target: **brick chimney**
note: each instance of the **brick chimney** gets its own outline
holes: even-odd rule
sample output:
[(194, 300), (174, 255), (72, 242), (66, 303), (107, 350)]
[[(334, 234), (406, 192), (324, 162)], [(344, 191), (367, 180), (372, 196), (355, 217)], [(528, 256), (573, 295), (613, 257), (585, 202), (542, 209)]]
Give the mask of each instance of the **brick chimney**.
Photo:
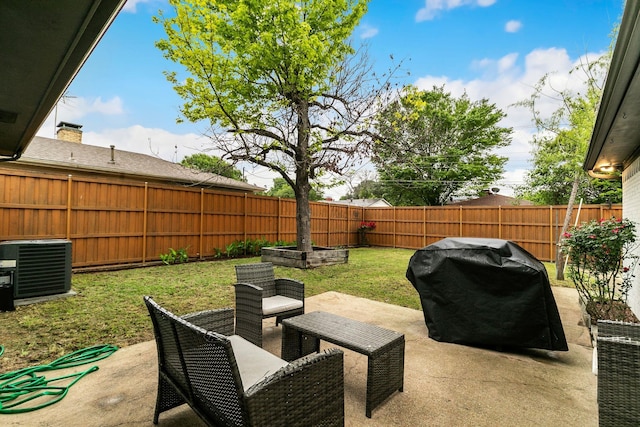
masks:
[(57, 139), (82, 144), (82, 125), (65, 122), (60, 121), (57, 127), (58, 129), (56, 135)]

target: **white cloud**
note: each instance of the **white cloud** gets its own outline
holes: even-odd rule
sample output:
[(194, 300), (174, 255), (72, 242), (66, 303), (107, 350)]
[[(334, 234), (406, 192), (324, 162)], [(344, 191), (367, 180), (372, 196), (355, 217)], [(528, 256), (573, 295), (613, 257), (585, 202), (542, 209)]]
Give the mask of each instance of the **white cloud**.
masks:
[(516, 187), (523, 184), (527, 171), (526, 169), (517, 169), (515, 170), (504, 172), (503, 179), (497, 182), (496, 186), (500, 188), (499, 194), (507, 196), (514, 196), (515, 194)]
[[(180, 162), (185, 156), (203, 152), (207, 154), (221, 156), (220, 152), (212, 149), (212, 144), (208, 137), (194, 133), (178, 134), (156, 128), (148, 128), (138, 125), (116, 129), (109, 129), (102, 132), (84, 131), (83, 136), (83, 144), (107, 147), (114, 145), (117, 150), (121, 150), (140, 153), (157, 157), (167, 161)], [(280, 177), (280, 175), (263, 167), (247, 163), (238, 163), (235, 168), (243, 172), (249, 183), (266, 189), (272, 187), (274, 178)], [(343, 185), (322, 191), (328, 197), (332, 197), (336, 200), (348, 192), (348, 186)], [(330, 176), (325, 181), (329, 182)]]
[(65, 96), (58, 102), (42, 125), (37, 133), (38, 136), (49, 137), (55, 137), (56, 125), (61, 121), (81, 124), (83, 118), (91, 114), (114, 116), (124, 114), (124, 106), (121, 98), (116, 96), (104, 102), (101, 97), (91, 99), (87, 98), (71, 96)]
[(122, 101), (120, 97), (116, 96), (108, 101), (103, 101), (101, 97), (99, 97), (89, 102), (83, 98), (82, 100), (88, 104), (83, 109), (86, 114), (96, 113), (108, 115), (115, 115), (122, 114), (124, 111)]
[[(482, 76), (472, 80), (453, 80), (444, 76), (424, 76), (416, 80), (414, 85), (420, 89), (429, 90), (436, 86), (445, 86), (445, 90), (457, 97), (466, 92), (472, 100), (487, 99), (508, 115), (500, 125), (513, 128), (512, 143), (509, 147), (497, 151), (502, 155), (509, 157), (504, 180), (510, 182), (517, 181), (522, 182), (523, 173), (519, 172), (528, 169), (531, 149), (530, 143), (536, 130), (531, 121), (531, 113), (527, 108), (514, 106), (517, 102), (529, 99), (536, 84), (545, 74), (549, 75), (549, 84), (556, 90), (568, 90), (579, 93), (585, 85), (583, 76), (578, 73), (570, 74), (571, 70), (579, 64), (594, 60), (599, 54), (591, 53), (572, 60), (564, 49), (551, 48), (534, 50), (525, 56), (523, 65), (518, 65), (518, 56), (515, 52), (496, 59), (486, 58), (474, 61), (472, 67), (482, 70)], [(543, 116), (548, 116), (560, 106), (558, 98), (551, 95), (540, 98), (536, 106)]]
[(120, 97), (116, 96), (106, 101), (99, 97), (93, 99), (80, 97), (69, 96), (62, 99), (57, 103), (58, 115), (66, 121), (71, 121), (79, 119), (90, 114), (117, 115), (124, 113), (123, 103)]
[(522, 25), (521, 21), (515, 20), (509, 20), (505, 25), (505, 31), (511, 33), (515, 33), (519, 31), (522, 27)]
[(423, 8), (419, 9), (416, 15), (416, 21), (420, 22), (434, 19), (438, 12), (457, 8), (470, 5), (472, 6), (487, 7), (492, 5), (498, 0), (425, 0), (425, 5)]
[(155, 0), (127, 0), (127, 1), (122, 10), (123, 12), (136, 13), (137, 11), (137, 5), (150, 2)]
[[(503, 180), (495, 185), (502, 188), (501, 194), (509, 194), (506, 188), (522, 182), (525, 171), (530, 167), (529, 161), (531, 148), (530, 143), (535, 130), (531, 122), (531, 113), (525, 108), (512, 106), (516, 102), (528, 99), (533, 92), (533, 87), (543, 75), (549, 73), (549, 81), (555, 89), (579, 91), (584, 85), (578, 72), (570, 76), (569, 71), (581, 62), (591, 61), (599, 54), (591, 53), (573, 60), (563, 48), (535, 49), (522, 58), (516, 53), (511, 53), (498, 58), (480, 58), (471, 64), (480, 76), (470, 80), (457, 80), (444, 76), (425, 75), (414, 82), (419, 89), (430, 89), (434, 86), (443, 86), (456, 97), (466, 92), (472, 100), (486, 98), (509, 115), (500, 125), (514, 128), (511, 146), (497, 152), (509, 158)], [(107, 147), (114, 145), (119, 149), (157, 156), (168, 161), (180, 161), (184, 156), (200, 152), (216, 155), (208, 138), (196, 133), (177, 134), (161, 129), (137, 125), (124, 128), (114, 128), (102, 131), (84, 129), (83, 143)], [(100, 98), (79, 98), (69, 98), (58, 104), (57, 120), (83, 124), (82, 118), (90, 114), (99, 115), (117, 115), (125, 113), (125, 107), (119, 96), (104, 100)], [(263, 187), (271, 187), (276, 174), (263, 168), (247, 164), (238, 164), (237, 168), (244, 171), (249, 183)], [(550, 96), (540, 99), (538, 106), (542, 114), (548, 114), (557, 109), (559, 103)], [(51, 137), (55, 135), (54, 110), (37, 135)], [(337, 199), (346, 193), (348, 189), (345, 185), (325, 191), (326, 195)]]
[(371, 38), (375, 36), (379, 33), (379, 29), (366, 24), (363, 24), (360, 29), (360, 38), (362, 39), (366, 39)]
[(208, 138), (194, 133), (176, 134), (163, 129), (155, 128), (148, 128), (138, 125), (122, 128), (108, 129), (102, 132), (87, 131), (83, 133), (83, 144), (107, 147), (114, 144), (116, 149), (150, 155), (169, 161), (180, 162), (185, 156), (200, 152), (206, 152), (213, 155), (217, 154), (209, 151), (210, 147), (210, 142)]
[(514, 68), (518, 57), (518, 53), (511, 53), (501, 58), (497, 61), (498, 71), (501, 74), (510, 70)]
[[(212, 148), (212, 144), (208, 137), (194, 133), (176, 134), (160, 128), (149, 128), (138, 125), (122, 128), (108, 129), (102, 132), (84, 131), (83, 136), (83, 144), (105, 147), (115, 146), (116, 150), (130, 151), (157, 157), (170, 162), (179, 163), (184, 157), (197, 153), (202, 153), (219, 156), (222, 154)], [(255, 185), (266, 188), (272, 187), (274, 178), (281, 176), (264, 168), (248, 164), (239, 164), (235, 167), (244, 173), (249, 183)]]

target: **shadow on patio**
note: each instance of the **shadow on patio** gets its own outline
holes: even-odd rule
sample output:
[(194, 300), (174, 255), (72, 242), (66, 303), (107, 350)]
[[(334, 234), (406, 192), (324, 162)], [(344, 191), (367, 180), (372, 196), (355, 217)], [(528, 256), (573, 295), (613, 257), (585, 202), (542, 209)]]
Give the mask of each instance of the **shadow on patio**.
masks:
[[(306, 311), (325, 311), (388, 328), (406, 334), (404, 393), (395, 393), (374, 411), (371, 419), (365, 418), (366, 357), (345, 349), (345, 413), (347, 426), (557, 426), (596, 426), (598, 422), (596, 394), (597, 379), (592, 373), (592, 353), (587, 329), (579, 324), (581, 318), (577, 292), (573, 289), (553, 287), (553, 291), (561, 316), (569, 347), (569, 352), (552, 352), (544, 350), (499, 351), (438, 342), (428, 338), (422, 312), (334, 292), (317, 295), (306, 300)], [(151, 341), (120, 349), (110, 357), (97, 363), (100, 369), (84, 378), (71, 388), (68, 395), (59, 403), (37, 411), (15, 415), (0, 415), (1, 425), (9, 426), (151, 426), (156, 394), (157, 374), (155, 342)], [(204, 426), (203, 422), (185, 405), (160, 415), (160, 427)], [(280, 356), (281, 327), (274, 327), (274, 319), (267, 319), (265, 325), (264, 348)], [(323, 349), (333, 345), (323, 342)]]

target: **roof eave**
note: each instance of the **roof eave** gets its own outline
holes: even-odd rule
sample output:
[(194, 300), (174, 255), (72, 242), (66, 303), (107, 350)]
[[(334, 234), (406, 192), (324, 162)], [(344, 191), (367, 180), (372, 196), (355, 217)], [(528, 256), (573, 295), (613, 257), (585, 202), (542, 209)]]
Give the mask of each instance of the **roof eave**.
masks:
[[(3, 10), (8, 16), (0, 33), (0, 44), (6, 57), (21, 58), (16, 68), (11, 66), (0, 67), (0, 76), (8, 86), (6, 95), (11, 102), (1, 104), (0, 119), (0, 155), (3, 160), (18, 160), (48, 115), (124, 5), (126, 0), (92, 0), (90, 4), (84, 3), (76, 9), (69, 9), (68, 5), (55, 2), (9, 2)], [(32, 28), (25, 28), (23, 22), (28, 19), (34, 21), (36, 17), (51, 26), (38, 26), (36, 31)], [(12, 80), (13, 76), (32, 75), (34, 68), (38, 70), (38, 82), (22, 78)], [(68, 38), (58, 36), (59, 28), (73, 28), (73, 34)], [(45, 65), (37, 62), (45, 55), (58, 59)], [(35, 40), (31, 39), (41, 36), (48, 40)], [(21, 18), (11, 20), (11, 16)]]
[[(636, 115), (640, 118), (640, 110), (635, 102), (640, 96), (640, 16), (640, 2), (634, 1), (626, 4), (604, 89), (600, 105), (583, 168), (593, 176), (610, 178), (615, 176), (600, 169), (606, 168), (623, 169), (639, 154), (638, 141), (633, 139), (630, 134), (636, 134), (635, 128), (639, 127)], [(636, 127), (630, 131), (631, 126)]]

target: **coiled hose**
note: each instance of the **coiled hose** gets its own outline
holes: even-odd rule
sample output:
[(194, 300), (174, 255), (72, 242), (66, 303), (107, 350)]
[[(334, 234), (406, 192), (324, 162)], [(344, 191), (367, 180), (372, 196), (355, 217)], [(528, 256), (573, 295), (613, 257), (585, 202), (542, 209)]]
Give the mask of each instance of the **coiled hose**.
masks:
[[(56, 403), (65, 397), (70, 387), (86, 375), (97, 370), (98, 366), (94, 366), (84, 371), (48, 379), (39, 373), (68, 368), (95, 362), (105, 358), (114, 353), (118, 348), (112, 345), (99, 345), (78, 350), (62, 357), (49, 364), (25, 368), (0, 375), (0, 414), (11, 414), (22, 413), (37, 410)], [(24, 404), (39, 398), (45, 398), (44, 402), (31, 406), (25, 407)], [(72, 379), (67, 385), (52, 385), (54, 383)], [(4, 352), (4, 348), (0, 345), (0, 356)]]

